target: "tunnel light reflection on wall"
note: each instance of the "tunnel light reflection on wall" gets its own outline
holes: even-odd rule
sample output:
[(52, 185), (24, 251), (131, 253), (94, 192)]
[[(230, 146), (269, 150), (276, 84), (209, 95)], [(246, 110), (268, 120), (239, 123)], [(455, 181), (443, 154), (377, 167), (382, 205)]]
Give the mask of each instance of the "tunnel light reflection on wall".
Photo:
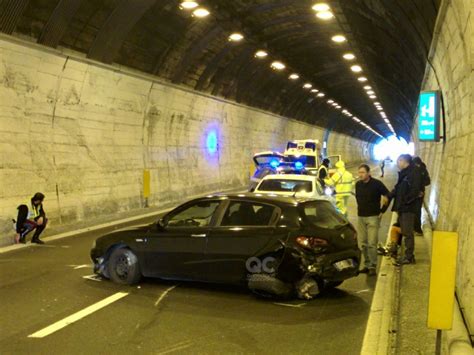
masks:
[(217, 151), (218, 147), (218, 142), (217, 133), (215, 130), (211, 130), (211, 131), (207, 133), (206, 142), (206, 148), (208, 153), (212, 155)]

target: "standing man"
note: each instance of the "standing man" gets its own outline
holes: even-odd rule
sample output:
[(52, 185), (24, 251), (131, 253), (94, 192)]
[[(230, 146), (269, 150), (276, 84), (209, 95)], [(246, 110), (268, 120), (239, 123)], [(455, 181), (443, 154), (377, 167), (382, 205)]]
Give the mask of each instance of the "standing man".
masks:
[(33, 230), (35, 231), (31, 241), (32, 243), (43, 244), (45, 243), (39, 239), (40, 235), (46, 227), (47, 221), (43, 207), (43, 201), (45, 197), (41, 192), (37, 192), (27, 203), (18, 206), (18, 214), (16, 224), (16, 241), (20, 243), (26, 243), (25, 236)]
[(328, 171), (330, 160), (326, 158), (324, 158), (318, 170), (318, 178), (323, 188), (325, 187), (325, 179), (329, 176)]
[(415, 225), (414, 230), (417, 235), (423, 235), (421, 219), (423, 204), (425, 194), (425, 190), (426, 186), (429, 186), (431, 182), (429, 173), (427, 170), (426, 166), (420, 157), (414, 157), (413, 162), (420, 170), (422, 186), (422, 194), (418, 200), (418, 208), (417, 213), (415, 219)]
[(407, 154), (401, 154), (397, 160), (397, 164), (399, 169), (399, 177), (394, 189), (389, 195), (394, 198), (393, 210), (398, 212), (401, 233), (405, 240), (405, 256), (397, 261), (398, 265), (415, 263), (414, 248), (415, 248), (414, 235), (415, 220), (419, 209), (419, 201), (422, 191), (422, 182), (420, 169), (413, 164), (411, 155)]
[(388, 208), (388, 201), (389, 191), (381, 181), (374, 178), (370, 175), (370, 167), (366, 164), (361, 164), (358, 170), (359, 181), (355, 185), (356, 196), (358, 211), (358, 233), (360, 245), (364, 258), (365, 267), (359, 272), (366, 273), (370, 276), (376, 276), (378, 235), (380, 224), (380, 219), (382, 215)]
[(352, 175), (345, 168), (345, 163), (341, 160), (336, 163), (337, 170), (331, 177), (326, 179), (325, 183), (330, 186), (334, 186), (336, 194), (335, 196), (336, 200), (336, 206), (341, 213), (347, 217), (347, 206), (348, 200), (351, 194), (353, 189), (354, 179)]
[(384, 175), (385, 159), (386, 158), (382, 159), (380, 163), (381, 172), (381, 176), (383, 179)]

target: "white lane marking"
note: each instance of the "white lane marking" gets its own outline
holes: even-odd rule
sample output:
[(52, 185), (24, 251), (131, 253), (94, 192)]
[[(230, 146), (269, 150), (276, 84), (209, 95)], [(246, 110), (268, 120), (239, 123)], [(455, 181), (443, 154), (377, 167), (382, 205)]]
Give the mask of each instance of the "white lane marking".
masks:
[(275, 305), (279, 305), (288, 307), (299, 308), (303, 307), (303, 306), (307, 304), (305, 303), (298, 304), (294, 304), (278, 303), (274, 302)]
[(93, 266), (89, 264), (82, 264), (84, 265), (79, 265), (74, 267), (75, 270), (83, 268), (89, 268)]
[(164, 291), (157, 300), (154, 305), (156, 306), (154, 307), (158, 306), (158, 305), (170, 291), (177, 287), (179, 285), (175, 285), (171, 287)]
[(102, 278), (99, 276), (95, 274), (90, 275), (82, 276), (82, 278), (100, 282), (102, 281)]
[(173, 352), (187, 348), (191, 346), (192, 344), (191, 342), (188, 341), (184, 342), (178, 343), (171, 347), (161, 352), (158, 352), (159, 355), (167, 354)]
[(42, 338), (47, 336), (87, 316), (105, 307), (108, 305), (121, 299), (129, 294), (128, 292), (119, 292), (100, 301), (57, 322), (28, 336), (30, 338)]

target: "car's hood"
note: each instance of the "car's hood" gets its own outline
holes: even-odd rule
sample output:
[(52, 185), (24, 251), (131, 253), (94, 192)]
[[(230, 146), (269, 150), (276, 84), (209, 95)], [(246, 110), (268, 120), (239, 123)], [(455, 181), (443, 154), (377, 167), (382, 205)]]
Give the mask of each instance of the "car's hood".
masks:
[(101, 236), (96, 240), (96, 245), (103, 244), (103, 243), (108, 244), (114, 240), (120, 241), (121, 240), (125, 240), (129, 238), (133, 238), (136, 234), (133, 232), (143, 232), (150, 229), (153, 225), (148, 224), (144, 225), (134, 226), (129, 227), (125, 227), (108, 233)]

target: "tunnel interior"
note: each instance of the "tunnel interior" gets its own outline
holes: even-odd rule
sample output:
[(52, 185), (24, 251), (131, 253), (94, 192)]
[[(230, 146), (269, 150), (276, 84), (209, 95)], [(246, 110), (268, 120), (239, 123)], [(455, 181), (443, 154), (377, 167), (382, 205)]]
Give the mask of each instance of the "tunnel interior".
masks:
[[(270, 0), (235, 1), (213, 0), (197, 1), (198, 9), (208, 10), (209, 15), (202, 17), (196, 15), (194, 8), (188, 9), (177, 0), (101, 1), (49, 0), (3, 0), (0, 5), (0, 31), (22, 37), (51, 48), (67, 48), (104, 63), (124, 66), (157, 76), (169, 82), (312, 124), (318, 125), (368, 141), (395, 134), (409, 141), (415, 111), (440, 0), (425, 0), (377, 1), (371, 0), (327, 1), (332, 18), (316, 17), (320, 12), (312, 1)], [(270, 68), (274, 60), (286, 66), (283, 70)], [(334, 42), (331, 37), (343, 34), (346, 40), (342, 43)], [(351, 65), (359, 65), (364, 70), (359, 73), (351, 72)], [(230, 37), (234, 32), (244, 37), (233, 41)], [(344, 54), (352, 55), (354, 60), (343, 59)], [(300, 77), (295, 80), (288, 79), (292, 73)], [(312, 88), (302, 88), (304, 83), (312, 84)], [(375, 98), (368, 97), (366, 92), (372, 92)], [(368, 81), (357, 81), (362, 76)]]

